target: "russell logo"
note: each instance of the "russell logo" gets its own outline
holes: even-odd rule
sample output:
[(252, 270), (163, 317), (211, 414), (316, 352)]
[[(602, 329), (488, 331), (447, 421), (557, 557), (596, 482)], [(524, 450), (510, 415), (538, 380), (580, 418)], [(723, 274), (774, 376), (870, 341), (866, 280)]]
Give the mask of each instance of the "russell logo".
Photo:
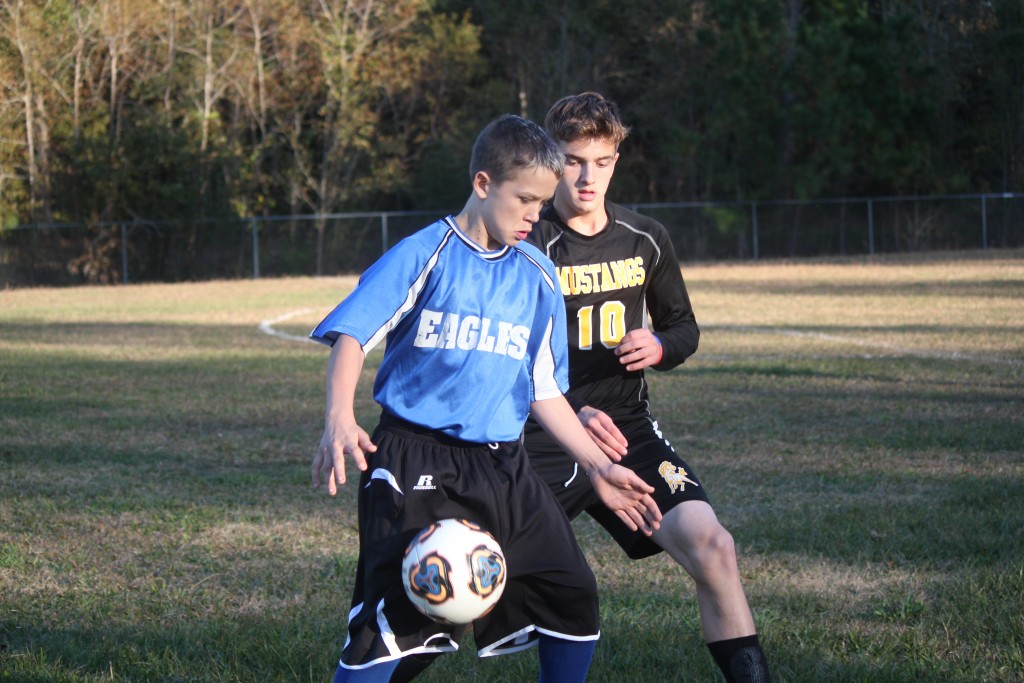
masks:
[(417, 484), (413, 488), (413, 490), (435, 490), (436, 486), (433, 483), (433, 475), (421, 475), (418, 480)]

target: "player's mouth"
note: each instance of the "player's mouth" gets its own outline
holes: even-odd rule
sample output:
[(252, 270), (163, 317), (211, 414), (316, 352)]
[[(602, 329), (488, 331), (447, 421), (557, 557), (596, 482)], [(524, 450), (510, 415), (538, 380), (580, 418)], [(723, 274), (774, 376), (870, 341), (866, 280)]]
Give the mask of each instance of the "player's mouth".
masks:
[(578, 193), (579, 199), (584, 202), (593, 201), (597, 196), (597, 192), (590, 190), (579, 190)]
[(520, 231), (517, 231), (513, 234), (517, 241), (522, 241), (526, 239), (529, 234), (530, 230), (524, 230)]

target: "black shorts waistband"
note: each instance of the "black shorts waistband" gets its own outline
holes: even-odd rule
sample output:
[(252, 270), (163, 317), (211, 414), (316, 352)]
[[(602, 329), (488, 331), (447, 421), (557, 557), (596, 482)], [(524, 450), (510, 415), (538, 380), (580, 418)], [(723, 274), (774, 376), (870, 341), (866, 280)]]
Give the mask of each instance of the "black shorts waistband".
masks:
[(483, 443), (466, 441), (443, 433), (435, 429), (414, 423), (386, 411), (382, 411), (378, 427), (392, 431), (401, 432), (408, 435), (436, 442), (447, 446), (468, 449), (487, 447), (497, 444), (501, 446), (517, 446), (519, 441)]

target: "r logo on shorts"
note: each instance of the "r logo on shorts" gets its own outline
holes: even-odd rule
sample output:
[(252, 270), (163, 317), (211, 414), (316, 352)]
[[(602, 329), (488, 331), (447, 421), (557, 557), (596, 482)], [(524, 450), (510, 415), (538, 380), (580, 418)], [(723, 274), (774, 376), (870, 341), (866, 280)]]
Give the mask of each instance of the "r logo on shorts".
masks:
[(413, 490), (434, 490), (437, 488), (433, 483), (433, 475), (420, 475), (417, 483), (413, 488)]

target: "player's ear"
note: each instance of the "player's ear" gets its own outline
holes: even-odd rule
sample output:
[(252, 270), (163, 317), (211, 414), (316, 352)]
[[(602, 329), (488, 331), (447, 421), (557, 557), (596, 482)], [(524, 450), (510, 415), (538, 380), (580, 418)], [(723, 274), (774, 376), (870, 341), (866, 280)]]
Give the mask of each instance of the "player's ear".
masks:
[(477, 171), (473, 179), (472, 186), (474, 194), (480, 199), (486, 199), (492, 185), (492, 182), (488, 174), (484, 171)]

